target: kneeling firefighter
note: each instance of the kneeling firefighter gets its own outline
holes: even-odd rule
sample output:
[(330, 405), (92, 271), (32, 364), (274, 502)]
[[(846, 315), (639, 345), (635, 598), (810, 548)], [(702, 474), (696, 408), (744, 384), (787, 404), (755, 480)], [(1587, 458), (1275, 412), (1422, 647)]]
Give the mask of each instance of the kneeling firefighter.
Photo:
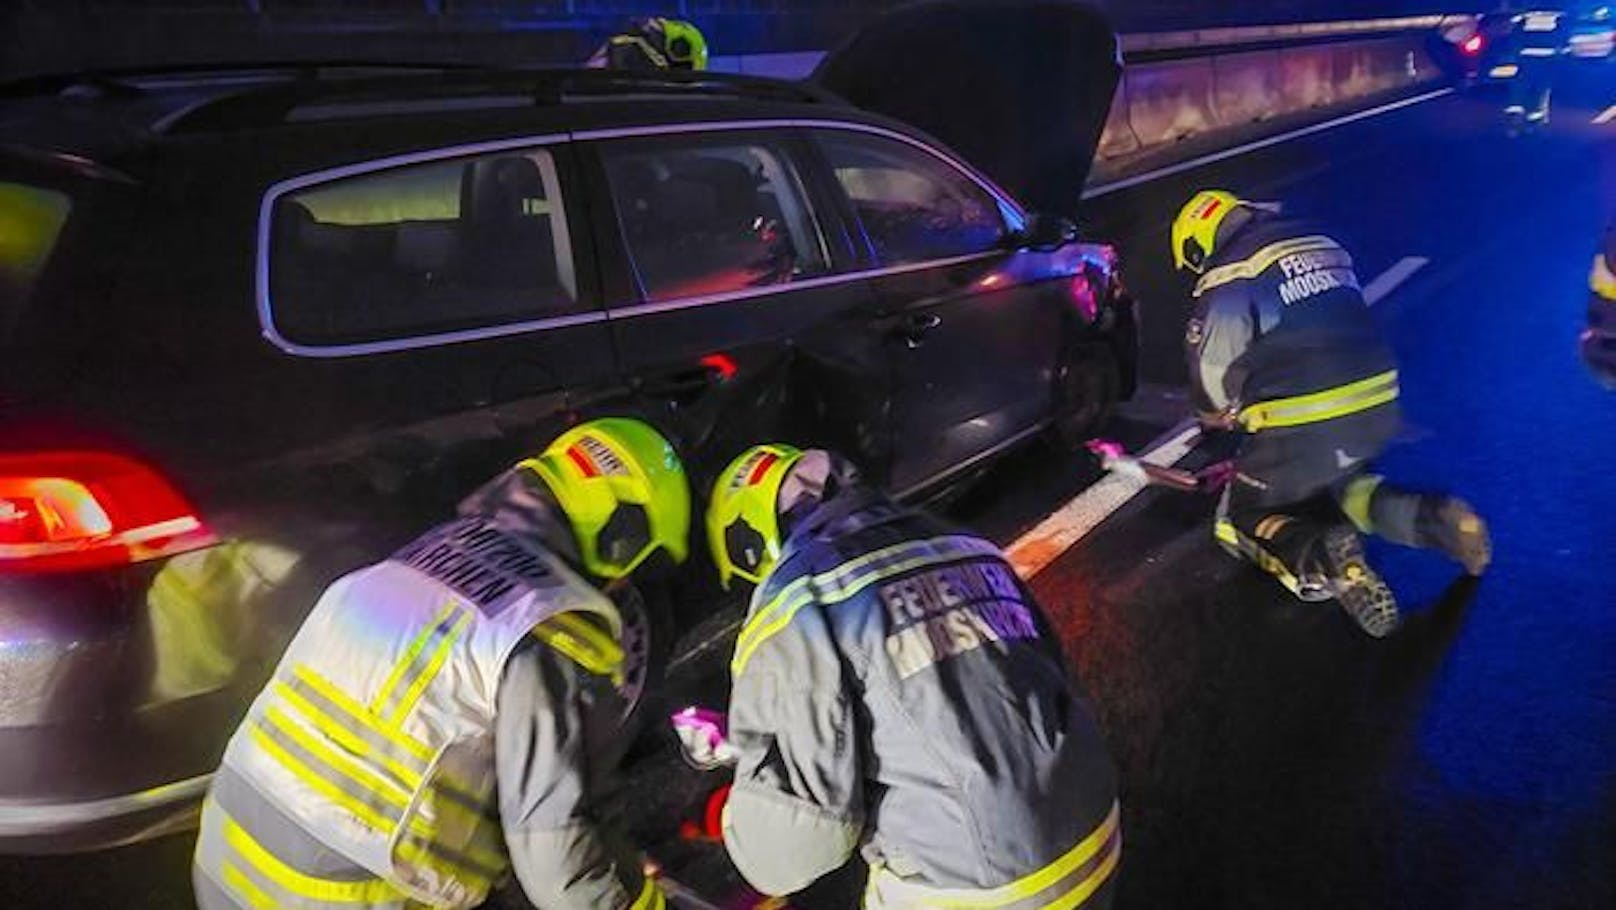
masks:
[(1215, 526), (1217, 541), (1275, 575), (1295, 596), (1308, 601), (1335, 599), (1369, 635), (1380, 637), (1395, 629), (1400, 617), (1393, 593), (1365, 559), (1360, 532), (1372, 532), (1402, 545), (1438, 548), (1478, 576), (1491, 559), (1486, 525), (1468, 504), (1452, 496), (1409, 493), (1392, 487), (1368, 469), (1400, 429), (1398, 374), (1393, 355), (1370, 313), (1347, 251), (1327, 236), (1280, 216), (1275, 206), (1250, 203), (1220, 189), (1200, 192), (1183, 207), (1171, 230), (1176, 265), (1200, 274), (1186, 334), (1192, 396), (1206, 423), (1244, 431), (1234, 474), (1221, 502)]
[(1045, 617), (995, 545), (901, 506), (860, 482), (854, 469), (832, 453), (765, 444), (743, 453), (718, 477), (706, 524), (715, 562), (725, 586), (738, 579), (757, 585), (733, 658), (728, 744), (738, 761), (721, 828), (730, 858), (755, 889), (777, 896), (796, 892), (843, 865), (861, 845), (870, 869), (866, 908), (1098, 908), (1108, 906), (1121, 847), (1115, 771)]
[(659, 551), (681, 561), (688, 550), (689, 493), (682, 467), (669, 444), (647, 424), (627, 419), (601, 419), (568, 430), (539, 457), (523, 461), (463, 502), (460, 517), (425, 534), (388, 559), (335, 581), (321, 597), (231, 741), (204, 808), (192, 880), (203, 908), (475, 907), (511, 867), (530, 900), (539, 908), (662, 908), (666, 900), (631, 852), (608, 842), (590, 812), (613, 755), (625, 706), (613, 682), (622, 674), (619, 611), (595, 582), (626, 578)]

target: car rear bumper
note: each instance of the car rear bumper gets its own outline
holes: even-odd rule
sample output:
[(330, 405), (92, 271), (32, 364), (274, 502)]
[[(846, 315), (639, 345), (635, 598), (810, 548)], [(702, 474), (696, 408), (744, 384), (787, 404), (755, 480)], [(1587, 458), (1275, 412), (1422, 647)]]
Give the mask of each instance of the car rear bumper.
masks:
[(166, 834), (190, 826), (227, 742), (252, 696), (246, 686), (226, 688), (198, 696), (147, 707), (124, 716), (89, 719), (73, 723), (0, 729), (0, 853), (57, 853), (106, 848)]
[(0, 800), (0, 853), (41, 853), (74, 852), (112, 847), (167, 834), (194, 826), (202, 799), (213, 776), (209, 773), (126, 794), (86, 800), (40, 801)]
[(226, 545), (105, 576), (24, 578), (0, 582), (0, 853), (52, 853), (102, 848), (157, 836), (190, 824), (229, 738), (296, 626), (296, 616), (279, 612), (312, 602), (308, 588), (295, 591), (265, 582), (263, 553)]

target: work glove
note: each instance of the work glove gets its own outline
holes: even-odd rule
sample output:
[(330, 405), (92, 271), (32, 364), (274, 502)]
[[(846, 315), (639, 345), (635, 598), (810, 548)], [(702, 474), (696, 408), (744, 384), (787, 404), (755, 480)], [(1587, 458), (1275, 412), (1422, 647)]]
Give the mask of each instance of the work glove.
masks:
[(1239, 426), (1237, 417), (1234, 408), (1213, 412), (1198, 412), (1196, 417), (1201, 426), (1207, 430), (1228, 432), (1236, 430)]
[(691, 705), (673, 714), (670, 719), (674, 731), (679, 740), (685, 761), (698, 770), (709, 771), (736, 764), (739, 756), (727, 741), (727, 716), (722, 712)]

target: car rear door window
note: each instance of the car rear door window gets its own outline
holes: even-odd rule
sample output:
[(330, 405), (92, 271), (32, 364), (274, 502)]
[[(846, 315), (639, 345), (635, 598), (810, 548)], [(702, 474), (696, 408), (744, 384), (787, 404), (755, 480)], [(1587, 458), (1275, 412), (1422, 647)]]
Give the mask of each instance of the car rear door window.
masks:
[(579, 313), (582, 308), (555, 156), (543, 147), (417, 163), (318, 182), (279, 195), (273, 202), (268, 249), (268, 309), (277, 333), (296, 344), (322, 346), (419, 338), (450, 332), (539, 321)]
[(887, 136), (843, 130), (815, 130), (815, 138), (856, 213), (881, 265), (894, 265), (924, 262), (984, 252), (1001, 246), (1006, 234), (1006, 223), (997, 199), (971, 176), (934, 154)]
[(785, 284), (829, 271), (826, 245), (793, 162), (782, 141), (766, 133), (715, 137), (676, 136), (622, 141), (602, 146), (602, 157), (624, 238), (645, 299), (653, 302), (721, 294)]

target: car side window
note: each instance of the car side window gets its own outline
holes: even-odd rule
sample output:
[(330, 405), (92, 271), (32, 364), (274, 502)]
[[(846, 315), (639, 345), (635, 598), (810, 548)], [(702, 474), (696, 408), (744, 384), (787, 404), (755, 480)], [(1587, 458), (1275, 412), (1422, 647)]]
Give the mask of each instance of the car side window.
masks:
[(881, 264), (894, 265), (929, 261), (989, 251), (1001, 246), (1008, 230), (997, 199), (968, 175), (941, 158), (909, 144), (884, 136), (852, 131), (815, 130), (815, 138), (853, 206)]
[(292, 342), (316, 346), (415, 338), (447, 332), (536, 321), (580, 312), (576, 273), (554, 156), (542, 147), (428, 162), (340, 177), (285, 193), (274, 200), (268, 251), (270, 312), (276, 331)]
[(624, 238), (646, 300), (653, 302), (727, 293), (783, 284), (826, 273), (830, 267), (826, 244), (792, 160), (783, 143), (772, 135), (747, 133), (713, 137), (677, 136), (620, 141), (602, 146), (602, 157)]

